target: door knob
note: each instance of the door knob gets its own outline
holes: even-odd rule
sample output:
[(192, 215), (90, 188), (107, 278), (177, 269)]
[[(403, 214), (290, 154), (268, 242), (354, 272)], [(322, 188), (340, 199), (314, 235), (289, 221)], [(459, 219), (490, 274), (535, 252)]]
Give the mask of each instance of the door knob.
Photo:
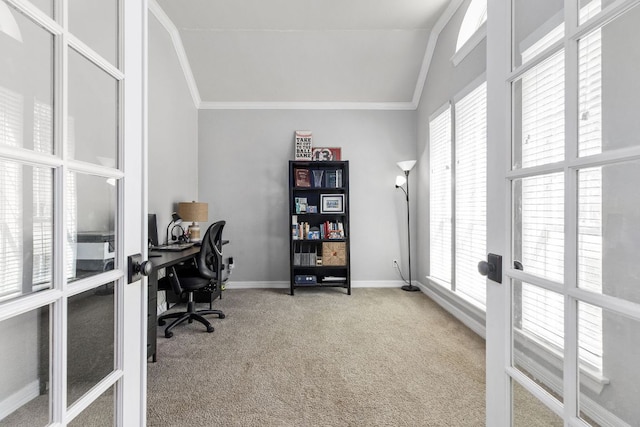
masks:
[(128, 283), (130, 284), (139, 280), (144, 276), (148, 276), (152, 272), (153, 268), (152, 262), (148, 260), (142, 261), (142, 254), (136, 254), (128, 257)]
[(483, 261), (479, 262), (478, 266), (478, 270), (481, 275), (485, 276), (489, 279), (494, 281), (498, 283), (502, 283), (502, 258), (500, 255), (492, 254), (488, 254), (487, 261)]

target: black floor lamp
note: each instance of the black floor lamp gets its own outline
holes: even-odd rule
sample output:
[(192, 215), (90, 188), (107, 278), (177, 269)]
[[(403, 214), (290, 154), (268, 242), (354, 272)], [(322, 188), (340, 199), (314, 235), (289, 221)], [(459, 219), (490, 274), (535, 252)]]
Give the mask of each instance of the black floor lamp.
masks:
[[(409, 193), (409, 174), (411, 169), (413, 168), (417, 161), (415, 160), (400, 161), (397, 164), (400, 169), (404, 171), (405, 176), (397, 176), (396, 181), (396, 188), (402, 189), (406, 196), (407, 210), (407, 231), (408, 253), (409, 284), (401, 286), (401, 289), (407, 291), (414, 292), (420, 289), (412, 284), (411, 255), (410, 230), (410, 216)], [(406, 184), (406, 191), (403, 186)]]

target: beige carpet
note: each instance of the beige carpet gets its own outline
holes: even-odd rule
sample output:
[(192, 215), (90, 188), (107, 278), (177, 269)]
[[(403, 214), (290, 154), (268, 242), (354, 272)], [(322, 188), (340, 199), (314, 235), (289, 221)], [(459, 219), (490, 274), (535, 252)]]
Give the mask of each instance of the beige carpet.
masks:
[(148, 364), (148, 426), (482, 426), (485, 422), (484, 341), (421, 293), (408, 293), (398, 289), (354, 289), (351, 296), (336, 288), (298, 290), (293, 298), (284, 290), (227, 290), (215, 305), (228, 316), (220, 320), (211, 317), (216, 331), (208, 335), (198, 323), (176, 327), (174, 338), (166, 339), (158, 327), (158, 362)]

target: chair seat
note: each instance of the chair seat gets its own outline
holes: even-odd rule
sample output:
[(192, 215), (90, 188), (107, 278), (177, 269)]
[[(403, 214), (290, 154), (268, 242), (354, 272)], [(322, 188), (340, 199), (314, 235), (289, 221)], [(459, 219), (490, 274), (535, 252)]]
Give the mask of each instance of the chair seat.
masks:
[(180, 272), (180, 279), (179, 277), (181, 287), (186, 291), (195, 291), (207, 287), (212, 281), (211, 279), (202, 277), (203, 276), (198, 275), (198, 271), (194, 269), (195, 270), (183, 271)]

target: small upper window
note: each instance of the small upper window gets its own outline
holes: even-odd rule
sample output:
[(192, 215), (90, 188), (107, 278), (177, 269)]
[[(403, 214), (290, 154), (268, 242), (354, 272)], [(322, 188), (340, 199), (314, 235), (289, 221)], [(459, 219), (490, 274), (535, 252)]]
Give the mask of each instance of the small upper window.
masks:
[(456, 46), (456, 53), (466, 43), (487, 20), (487, 0), (472, 0), (467, 10), (460, 28)]

